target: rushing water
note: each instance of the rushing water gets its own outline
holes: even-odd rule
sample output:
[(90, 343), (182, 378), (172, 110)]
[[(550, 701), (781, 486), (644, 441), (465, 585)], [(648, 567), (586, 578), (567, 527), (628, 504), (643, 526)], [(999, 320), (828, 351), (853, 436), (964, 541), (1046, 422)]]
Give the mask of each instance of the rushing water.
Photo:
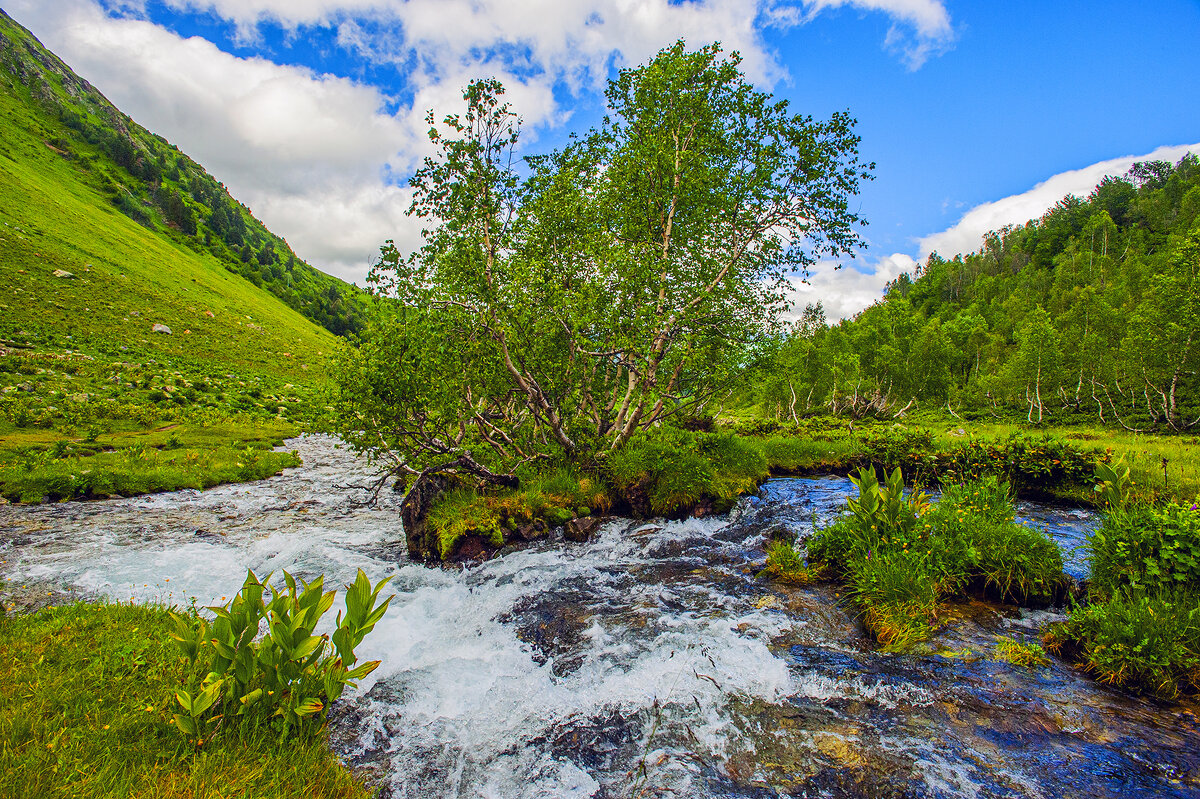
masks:
[[(1055, 614), (998, 608), (974, 602), (953, 606), (933, 644), (915, 655), (878, 654), (832, 587), (788, 588), (758, 579), (764, 536), (781, 524), (802, 534), (835, 515), (853, 486), (841, 477), (771, 481), (729, 517), (658, 523), (611, 521), (587, 544), (552, 542), (462, 570), (428, 568), (407, 562), (394, 495), (387, 491), (372, 504), (365, 468), (325, 437), (295, 440), (306, 465), (257, 484), (102, 502), (0, 509), (0, 571), (17, 583), (174, 604), (219, 602), (237, 590), (247, 568), (348, 582), (360, 567), (374, 579), (391, 576), (392, 608), (361, 649), (383, 665), (333, 713), (334, 744), (349, 763), (373, 774), (391, 797), (774, 797), (779, 796), (1064, 797), (1200, 795), (1200, 725), (1190, 706), (1162, 705), (1104, 688), (1059, 663), (1035, 671), (1012, 667), (991, 657), (998, 636), (1033, 637)], [(1024, 503), (1021, 517), (1047, 528), (1068, 550), (1080, 543), (1093, 519), (1086, 513)], [(1076, 556), (1068, 570), (1081, 575), (1084, 561)]]

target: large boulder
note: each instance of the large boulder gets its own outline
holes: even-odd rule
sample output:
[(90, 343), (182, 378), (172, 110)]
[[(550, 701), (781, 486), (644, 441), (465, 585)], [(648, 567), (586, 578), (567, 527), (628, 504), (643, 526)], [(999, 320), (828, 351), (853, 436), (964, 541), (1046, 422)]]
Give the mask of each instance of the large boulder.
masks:
[(408, 490), (400, 508), (401, 523), (405, 534), (409, 556), (415, 560), (426, 561), (438, 561), (442, 559), (438, 544), (437, 533), (427, 525), (427, 515), (430, 509), (445, 492), (457, 484), (457, 479), (450, 475), (438, 473), (420, 475)]
[(164, 324), (160, 323), (153, 323), (151, 330), (152, 333), (159, 333), (168, 335), (172, 335), (172, 331), (171, 328)]

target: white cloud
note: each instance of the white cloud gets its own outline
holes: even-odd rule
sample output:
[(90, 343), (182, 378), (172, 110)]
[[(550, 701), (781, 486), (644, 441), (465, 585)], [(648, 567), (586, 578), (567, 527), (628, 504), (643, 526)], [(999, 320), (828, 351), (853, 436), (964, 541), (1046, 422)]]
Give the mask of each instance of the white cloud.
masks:
[(207, 168), (274, 231), (287, 238), (302, 257), (340, 277), (359, 281), (382, 240), (394, 238), (403, 246), (416, 246), (418, 226), (404, 217), (409, 195), (389, 182), (388, 175), (408, 174), (428, 151), (424, 111), (435, 107), (438, 116), (461, 104), (460, 88), (474, 77), (497, 76), (507, 85), (509, 102), (525, 119), (524, 144), (535, 142), (539, 128), (564, 124), (570, 115), (555, 100), (556, 86), (585, 91), (600, 87), (611, 64), (639, 64), (678, 37), (693, 43), (721, 40), (726, 50), (740, 50), (748, 77), (760, 83), (774, 83), (784, 72), (760, 39), (763, 25), (797, 25), (844, 5), (891, 16), (894, 36), (906, 40), (905, 59), (916, 64), (920, 48), (952, 38), (948, 14), (937, 0), (624, 0), (249, 0), (165, 0), (176, 9), (213, 13), (235, 24), (243, 38), (253, 41), (259, 25), (269, 20), (295, 32), (305, 26), (333, 26), (340, 45), (376, 59), (392, 59), (407, 70), (411, 104), (389, 113), (392, 99), (373, 86), (263, 59), (232, 56), (200, 37), (184, 38), (145, 19), (145, 0), (109, 0), (106, 13), (99, 0), (9, 0), (7, 10), (139, 123), (169, 139)]
[(880, 12), (889, 16), (893, 21), (884, 43), (889, 50), (899, 53), (910, 70), (917, 70), (932, 56), (941, 54), (952, 46), (956, 37), (949, 13), (940, 0), (801, 0), (803, 10), (794, 6), (777, 7), (774, 11), (775, 18), (785, 22), (793, 20), (807, 21), (828, 10), (849, 7), (864, 11)]
[(859, 269), (859, 263), (852, 262), (838, 268), (839, 262), (830, 260), (820, 261), (811, 269), (806, 283), (797, 279), (793, 280), (792, 299), (794, 303), (793, 310), (784, 317), (790, 321), (799, 317), (806, 305), (821, 302), (828, 320), (832, 322), (852, 316), (880, 299), (886, 284), (905, 272), (911, 273), (917, 263), (912, 257), (902, 253), (893, 253)]
[(1086, 167), (1057, 174), (1039, 183), (1029, 191), (977, 206), (964, 214), (958, 223), (948, 229), (920, 239), (916, 258), (903, 253), (896, 253), (857, 265), (852, 262), (837, 269), (837, 261), (822, 261), (814, 267), (807, 283), (793, 281), (795, 307), (787, 319), (798, 318), (805, 305), (822, 301), (829, 321), (851, 317), (881, 299), (886, 284), (905, 272), (910, 273), (934, 251), (946, 258), (978, 251), (985, 234), (1011, 224), (1021, 224), (1040, 217), (1068, 194), (1087, 196), (1105, 176), (1123, 176), (1135, 162), (1159, 160), (1176, 162), (1189, 152), (1200, 153), (1200, 144), (1161, 147), (1148, 154), (1109, 159)]
[(1139, 161), (1162, 160), (1175, 162), (1188, 152), (1200, 153), (1200, 144), (1159, 147), (1146, 155), (1126, 156), (1102, 161), (1080, 169), (1063, 172), (1046, 179), (1026, 192), (976, 206), (963, 215), (957, 223), (948, 229), (922, 238), (919, 243), (919, 256), (922, 261), (932, 252), (938, 252), (941, 257), (948, 258), (977, 251), (981, 248), (983, 236), (1007, 225), (1021, 224), (1040, 217), (1069, 193), (1086, 197), (1105, 176), (1120, 176), (1126, 174), (1133, 164)]

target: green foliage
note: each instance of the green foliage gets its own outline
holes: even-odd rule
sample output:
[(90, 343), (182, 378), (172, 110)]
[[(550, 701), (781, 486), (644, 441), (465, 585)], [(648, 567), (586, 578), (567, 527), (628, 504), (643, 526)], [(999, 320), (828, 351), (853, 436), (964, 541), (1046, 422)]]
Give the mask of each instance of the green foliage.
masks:
[[(1160, 507), (1143, 503), (1110, 505), (1100, 526), (1089, 539), (1088, 546), (1091, 555), (1093, 587), (1102, 595), (1113, 594), (1124, 589), (1156, 591), (1167, 589), (1200, 590), (1200, 512), (1195, 504), (1181, 504), (1172, 502)], [(1107, 488), (1111, 483), (1105, 481), (1106, 493), (1115, 489)]]
[(1045, 650), (1041, 644), (1036, 642), (1020, 641), (1008, 636), (999, 638), (995, 647), (995, 656), (1013, 665), (1022, 667), (1031, 668), (1043, 667), (1049, 665), (1049, 659)]
[[(412, 214), (425, 221), (423, 247), (408, 257), (388, 241), (370, 279), (390, 307), (383, 322), (370, 328), (358, 355), (344, 358), (340, 374), (343, 429), (361, 450), (391, 452), (402, 471), (449, 470), (494, 482), (534, 459), (590, 464), (602, 452), (621, 449), (636, 434), (675, 420), (685, 425), (702, 421), (705, 407), (742, 367), (748, 345), (771, 333), (784, 302), (788, 275), (826, 255), (849, 251), (861, 242), (849, 201), (872, 168), (858, 160), (854, 120), (841, 112), (822, 122), (790, 111), (787, 104), (758, 91), (741, 74), (739, 56), (724, 56), (716, 44), (691, 52), (679, 41), (643, 65), (620, 70), (606, 90), (609, 110), (602, 124), (557, 152), (526, 159), (532, 171), (523, 181), (514, 166), (519, 124), (496, 80), (474, 81), (465, 88), (466, 113), (428, 122), (436, 152), (414, 176)], [(651, 503), (659, 513), (696, 502), (721, 475), (706, 471), (707, 454), (678, 455), (680, 471), (657, 475)], [(719, 484), (715, 493), (730, 496), (739, 487)]]
[(134, 495), (186, 488), (203, 489), (220, 484), (262, 479), (301, 463), (295, 453), (271, 451), (285, 435), (295, 435), (296, 429), (286, 424), (265, 424), (244, 420), (229, 420), (210, 425), (182, 425), (170, 431), (118, 430), (98, 436), (95, 442), (58, 438), (56, 432), (0, 435), (0, 496), (10, 501), (28, 503)]
[(1062, 559), (1057, 547), (1045, 534), (1016, 524), (1007, 486), (992, 477), (960, 484), (945, 485), (940, 500), (932, 506), (919, 491), (906, 496), (898, 468), (881, 484), (872, 470), (862, 469), (854, 478), (860, 496), (849, 503), (849, 513), (808, 540), (809, 561), (826, 564), (846, 581), (849, 595), (862, 607), (864, 624), (886, 647), (902, 648), (930, 636), (939, 601), (973, 588), (1010, 602), (1037, 603), (1051, 601), (1063, 588)]
[[(175, 700), (183, 712), (174, 714), (175, 725), (200, 747), (216, 725), (240, 717), (275, 720), (282, 737), (287, 737), (309, 717), (323, 718), (329, 704), (379, 665), (379, 660), (357, 665), (356, 648), (385, 613), (391, 599), (376, 603), (386, 578), (373, 587), (361, 569), (354, 583), (347, 587), (345, 616), (340, 612), (332, 635), (315, 635), (315, 628), (334, 602), (335, 592), (323, 592), (323, 576), (304, 584), (284, 571), (285, 588), (278, 589), (249, 572), (241, 590), (228, 605), (209, 608), (217, 617), (210, 625), (204, 619), (171, 614), (176, 628), (171, 635), (186, 659), (194, 680), (184, 688), (174, 691)], [(258, 639), (260, 627), (266, 625), (267, 633)]]
[(175, 626), (165, 609), (136, 605), (78, 605), (51, 608), (32, 615), (0, 614), (0, 784), (0, 796), (86, 799), (224, 796), (248, 796), (277, 799), (301, 795), (329, 799), (366, 799), (372, 794), (356, 781), (331, 752), (325, 734), (310, 724), (283, 742), (275, 730), (251, 724), (221, 724), (199, 752), (176, 730), (172, 715), (181, 710), (172, 693), (184, 677), (183, 660), (169, 637)]
[(638, 435), (620, 449), (610, 452), (604, 460), (604, 467), (619, 495), (636, 510), (654, 515), (673, 516), (686, 512), (703, 500), (713, 500), (716, 507), (726, 510), (739, 495), (753, 491), (768, 474), (766, 457), (747, 441), (729, 433), (700, 433), (663, 428)]
[(1200, 423), (1200, 222), (1195, 210), (1200, 191), (1200, 157), (1194, 152), (1173, 163), (1136, 164), (1124, 178), (1108, 178), (1087, 198), (1068, 196), (1040, 218), (986, 234), (977, 251), (948, 260), (934, 253), (910, 275), (901, 275), (886, 287), (884, 298), (850, 320), (828, 324), (821, 306), (809, 306), (788, 334), (762, 342), (738, 392), (744, 405), (756, 405), (775, 421), (796, 421), (819, 410), (855, 419), (892, 419), (915, 410), (942, 409), (960, 420), (1000, 419), (1030, 425), (1087, 421), (1139, 430), (1190, 430)]
[(1200, 601), (1191, 591), (1133, 592), (1121, 590), (1104, 603), (1075, 608), (1067, 621), (1054, 626), (1044, 635), (1048, 650), (1081, 665), (1103, 682), (1169, 698), (1200, 690)]
[(1096, 481), (1095, 490), (1099, 498), (1102, 507), (1111, 511), (1123, 509), (1128, 505), (1131, 499), (1130, 493), (1132, 480), (1130, 467), (1121, 460), (1114, 463), (1097, 463), (1095, 470), (1095, 477)]
[[(560, 526), (573, 518), (591, 515), (593, 507), (603, 512), (612, 507), (613, 501), (609, 488), (594, 477), (570, 468), (561, 467), (524, 475), (519, 488), (484, 491), (468, 486), (460, 486), (446, 492), (430, 509), (425, 522), (438, 534), (439, 553), (442, 558), (452, 557), (463, 536), (470, 534), (480, 535), (494, 547), (502, 546), (513, 532), (522, 526), (537, 522), (550, 526)], [(533, 535), (541, 534), (545, 529), (534, 526)]]
[(1092, 477), (1096, 464), (1104, 462), (1110, 455), (1100, 450), (1073, 445), (1060, 436), (1014, 433), (1004, 438), (988, 439), (973, 436), (962, 442), (937, 445), (932, 431), (920, 428), (914, 429), (895, 426), (879, 430), (870, 430), (861, 437), (866, 451), (864, 459), (888, 468), (902, 467), (918, 485), (935, 481), (965, 481), (993, 475), (1012, 485), (1024, 488), (1081, 485)]
[(819, 573), (818, 569), (807, 564), (802, 556), (798, 553), (790, 542), (783, 540), (770, 541), (767, 547), (767, 558), (765, 568), (760, 572), (760, 576), (769, 576), (782, 582), (800, 585), (807, 585), (816, 579)]
[(504, 545), (504, 518), (500, 509), (487, 502), (485, 498), (472, 488), (460, 487), (447, 492), (429, 511), (426, 521), (438, 534), (439, 549), (441, 557), (446, 558), (452, 555), (460, 539), (470, 533), (481, 535), (496, 547)]
[(814, 536), (808, 543), (810, 557), (827, 562), (843, 573), (866, 560), (868, 554), (895, 543), (904, 548), (915, 541), (919, 516), (929, 508), (928, 496), (918, 491), (906, 496), (901, 471), (896, 469), (880, 484), (873, 469), (864, 467), (850, 477), (859, 490), (859, 497), (848, 502), (849, 515), (843, 517)]

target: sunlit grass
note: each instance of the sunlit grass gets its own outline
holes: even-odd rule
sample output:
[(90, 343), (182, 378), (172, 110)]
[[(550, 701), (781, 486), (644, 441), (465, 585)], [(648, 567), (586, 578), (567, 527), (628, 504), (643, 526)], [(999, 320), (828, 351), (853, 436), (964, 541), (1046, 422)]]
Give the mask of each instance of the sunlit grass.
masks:
[(80, 605), (50, 609), (34, 615), (0, 618), (0, 797), (146, 797), (201, 799), (224, 797), (327, 797), (331, 799), (363, 799), (371, 795), (331, 754), (324, 733), (292, 738), (283, 744), (275, 729), (226, 728), (196, 750), (172, 724), (171, 696), (182, 680), (183, 665), (176, 646), (167, 638), (171, 622), (164, 609), (131, 605)]

